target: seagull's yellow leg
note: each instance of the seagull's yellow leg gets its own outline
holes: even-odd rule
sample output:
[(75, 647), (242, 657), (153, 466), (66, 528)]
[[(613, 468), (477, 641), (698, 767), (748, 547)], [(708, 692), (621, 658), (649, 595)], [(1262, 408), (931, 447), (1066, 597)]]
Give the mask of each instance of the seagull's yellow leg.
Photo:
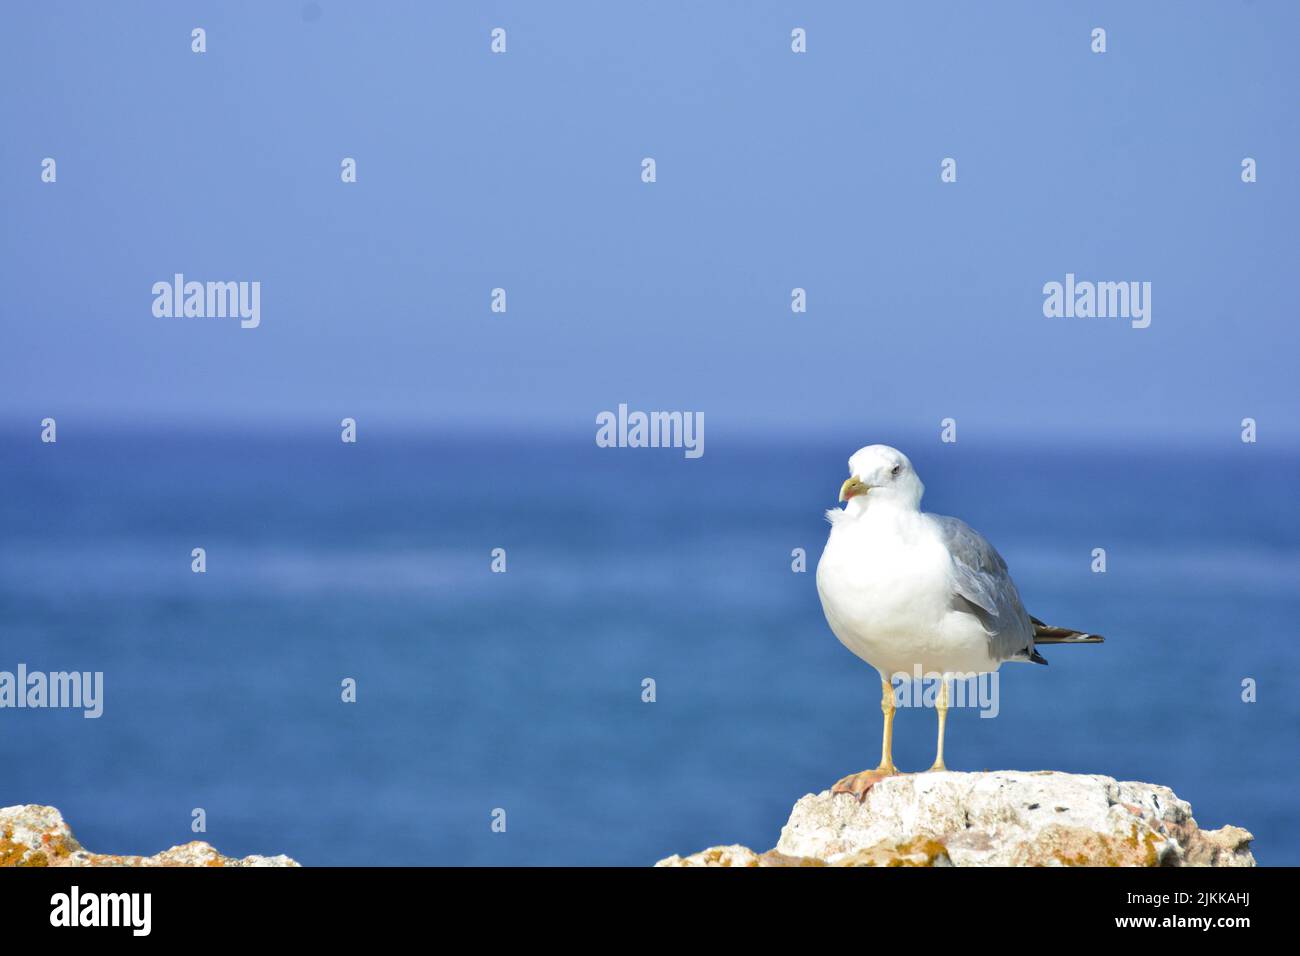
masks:
[(941, 687), (939, 695), (936, 701), (936, 708), (938, 715), (938, 726), (937, 755), (931, 771), (943, 771), (947, 769), (943, 759), (946, 719), (949, 704), (948, 691), (948, 681), (946, 677), (941, 677)]
[(844, 777), (832, 787), (832, 793), (850, 793), (862, 800), (868, 790), (883, 778), (900, 773), (892, 762), (892, 731), (895, 712), (893, 687), (889, 681), (882, 679), (882, 689), (881, 708), (883, 716), (883, 731), (881, 763), (876, 769), (864, 771)]
[(886, 775), (896, 774), (898, 772), (892, 761), (892, 732), (895, 713), (893, 685), (887, 680), (882, 680), (882, 693), (881, 708), (883, 716), (883, 730), (881, 763), (876, 771)]

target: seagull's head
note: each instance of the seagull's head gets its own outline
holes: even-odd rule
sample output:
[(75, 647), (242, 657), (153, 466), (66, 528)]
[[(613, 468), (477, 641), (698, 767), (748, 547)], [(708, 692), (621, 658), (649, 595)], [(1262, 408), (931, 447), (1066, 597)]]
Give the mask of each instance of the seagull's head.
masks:
[(845, 510), (861, 511), (877, 502), (910, 509), (918, 508), (924, 491), (924, 487), (906, 455), (890, 446), (875, 444), (859, 449), (848, 461), (850, 477), (840, 486), (839, 501), (848, 503)]

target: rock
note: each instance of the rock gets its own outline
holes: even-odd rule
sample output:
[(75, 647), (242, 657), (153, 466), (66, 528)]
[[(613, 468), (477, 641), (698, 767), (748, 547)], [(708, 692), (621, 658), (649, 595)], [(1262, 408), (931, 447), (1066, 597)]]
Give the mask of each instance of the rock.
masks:
[(0, 866), (168, 866), (297, 867), (298, 863), (286, 856), (250, 856), (240, 859), (223, 856), (206, 842), (196, 841), (174, 847), (151, 856), (130, 856), (93, 853), (82, 848), (58, 810), (49, 806), (28, 805), (0, 808)]
[(1000, 771), (979, 773), (944, 772), (900, 775), (875, 784), (860, 804), (853, 796), (825, 791), (804, 796), (795, 805), (775, 849), (761, 854), (740, 846), (715, 847), (686, 857), (671, 856), (656, 866), (1194, 866), (1254, 866), (1250, 832), (1234, 826), (1203, 832), (1192, 817), (1191, 807), (1166, 787), (1138, 782), (1119, 782), (1107, 776), (1041, 772)]
[(951, 866), (944, 846), (936, 841), (916, 840), (902, 845), (874, 847), (849, 853), (831, 861), (815, 857), (786, 855), (775, 849), (760, 854), (740, 845), (714, 847), (686, 857), (675, 855), (660, 861), (655, 865), (661, 867), (761, 867), (880, 866)]
[(740, 867), (822, 865), (819, 861), (805, 861), (801, 858), (787, 857), (772, 850), (762, 854), (758, 854), (748, 848), (738, 845), (714, 847), (685, 858), (675, 855), (659, 862), (656, 866), (679, 867)]

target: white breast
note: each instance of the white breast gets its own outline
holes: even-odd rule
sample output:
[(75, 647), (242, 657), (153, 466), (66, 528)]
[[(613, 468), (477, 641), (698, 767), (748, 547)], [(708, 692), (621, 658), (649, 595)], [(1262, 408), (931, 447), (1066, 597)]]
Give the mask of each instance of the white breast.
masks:
[(923, 674), (990, 671), (998, 667), (989, 657), (988, 638), (976, 617), (952, 609), (951, 559), (930, 522), (920, 512), (872, 509), (858, 519), (835, 522), (817, 569), (817, 584), (826, 618), (837, 638), (852, 652), (876, 668), (885, 679), (900, 672), (911, 676), (918, 665)]

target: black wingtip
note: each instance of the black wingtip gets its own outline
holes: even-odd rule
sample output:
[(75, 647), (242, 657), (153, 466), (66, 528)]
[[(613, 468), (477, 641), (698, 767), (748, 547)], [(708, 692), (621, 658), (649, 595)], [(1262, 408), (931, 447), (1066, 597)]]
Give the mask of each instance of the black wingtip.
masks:
[(1048, 660), (1041, 656), (1035, 648), (1030, 655), (1029, 660), (1034, 663), (1045, 665), (1049, 664)]
[(1097, 644), (1105, 642), (1102, 636), (1063, 627), (1046, 624), (1031, 615), (1030, 620), (1034, 627), (1034, 643), (1039, 644), (1049, 645), (1066, 644)]

